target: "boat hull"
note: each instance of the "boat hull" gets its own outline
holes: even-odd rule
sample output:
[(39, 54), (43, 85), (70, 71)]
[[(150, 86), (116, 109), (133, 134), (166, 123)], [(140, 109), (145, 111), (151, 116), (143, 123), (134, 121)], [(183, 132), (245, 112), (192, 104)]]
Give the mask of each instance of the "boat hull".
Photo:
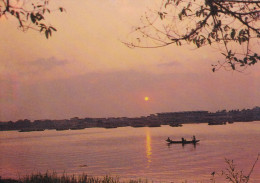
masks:
[(167, 143), (172, 144), (195, 144), (199, 142), (201, 140), (197, 140), (193, 141), (195, 140), (189, 141), (176, 141), (170, 140), (166, 140)]

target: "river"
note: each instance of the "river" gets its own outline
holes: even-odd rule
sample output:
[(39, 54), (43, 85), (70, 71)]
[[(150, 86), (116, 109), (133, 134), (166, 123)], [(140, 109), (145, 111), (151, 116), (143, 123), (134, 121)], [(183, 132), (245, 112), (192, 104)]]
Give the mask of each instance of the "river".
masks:
[[(147, 127), (136, 128), (130, 127), (124, 127), (112, 129), (96, 128), (90, 128), (82, 130), (72, 130), (62, 131), (48, 130), (36, 132), (28, 132), (4, 131), (0, 132), (0, 176), (7, 178), (17, 178), (33, 172), (39, 172), (54, 171), (58, 173), (79, 174), (85, 173), (89, 175), (98, 176), (103, 176), (107, 175), (118, 176), (122, 179), (147, 179), (154, 182), (180, 182), (184, 181), (191, 182), (210, 182), (211, 172), (216, 172), (215, 177), (220, 180), (224, 180), (220, 173), (228, 166), (225, 162), (225, 158), (234, 160), (237, 170), (243, 170), (245, 174), (249, 172), (257, 157), (260, 152), (260, 122), (251, 122), (245, 123), (241, 122), (232, 124), (222, 125), (192, 124), (184, 124), (183, 127), (172, 127), (168, 126), (156, 127), (151, 128)], [(200, 141), (196, 146), (189, 144), (183, 146), (179, 144), (166, 145), (165, 139), (169, 137), (175, 140), (179, 140), (183, 137), (190, 140), (194, 134)], [(260, 183), (260, 159), (255, 167), (251, 177), (251, 183)]]

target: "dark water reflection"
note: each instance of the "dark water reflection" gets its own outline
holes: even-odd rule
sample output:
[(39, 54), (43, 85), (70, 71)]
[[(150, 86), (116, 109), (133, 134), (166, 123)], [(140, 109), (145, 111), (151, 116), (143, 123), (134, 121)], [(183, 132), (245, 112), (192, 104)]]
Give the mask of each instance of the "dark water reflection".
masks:
[[(119, 176), (123, 179), (136, 178), (146, 178), (155, 182), (179, 182), (187, 180), (189, 182), (195, 182), (199, 181), (208, 182), (213, 171), (219, 172), (225, 168), (225, 158), (233, 159), (239, 169), (243, 169), (246, 173), (249, 171), (257, 155), (260, 151), (260, 122), (254, 122), (250, 123), (237, 123), (220, 126), (209, 126), (206, 124), (194, 124), (176, 128), (167, 126), (163, 126), (159, 128), (136, 128), (128, 127), (113, 129), (107, 129), (97, 128), (81, 130), (65, 131), (59, 131), (49, 130), (41, 132), (37, 132), (21, 133), (13, 131), (9, 132), (0, 132), (0, 176), (13, 178), (34, 172), (43, 172), (54, 170), (59, 173), (65, 172), (69, 174), (80, 174), (84, 172), (91, 175), (106, 175)], [(202, 141), (195, 146), (192, 144), (187, 144), (183, 146), (180, 144), (172, 144), (168, 146), (165, 140), (168, 136), (176, 140), (180, 140), (182, 136), (188, 140), (194, 135)], [(260, 162), (258, 162), (252, 175), (252, 182), (256, 183), (260, 182)]]

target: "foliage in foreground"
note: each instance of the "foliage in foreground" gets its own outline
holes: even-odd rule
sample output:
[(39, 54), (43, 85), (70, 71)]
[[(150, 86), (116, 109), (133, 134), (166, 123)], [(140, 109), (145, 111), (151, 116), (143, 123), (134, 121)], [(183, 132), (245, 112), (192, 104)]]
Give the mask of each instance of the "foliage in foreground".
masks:
[[(248, 174), (246, 174), (241, 170), (237, 170), (236, 166), (235, 165), (233, 160), (225, 159), (225, 163), (227, 164), (227, 168), (221, 172), (220, 176), (224, 177), (228, 182), (229, 183), (249, 183), (250, 181), (251, 174), (252, 174), (256, 164), (259, 158), (260, 154), (258, 154), (258, 155)], [(212, 177), (211, 179), (212, 183), (216, 183), (215, 172), (212, 173)]]
[(55, 172), (49, 173), (50, 172), (43, 173), (45, 174), (40, 173), (29, 175), (25, 177), (18, 180), (6, 179), (1, 179), (1, 176), (0, 179), (0, 183), (148, 183), (148, 181), (146, 180), (138, 179), (136, 180), (120, 181), (118, 177), (105, 176), (101, 178), (97, 177), (87, 176), (89, 175), (83, 174), (78, 176), (72, 175), (68, 175), (64, 174), (60, 176)]
[(146, 12), (145, 16), (141, 17), (141, 26), (136, 26), (132, 33), (131, 40), (124, 43), (130, 47), (153, 48), (163, 47), (174, 44), (181, 46), (184, 44), (193, 44), (198, 48), (208, 45), (213, 46), (218, 49), (224, 56), (224, 60), (212, 65), (213, 72), (221, 68), (243, 71), (246, 68), (255, 64), (260, 61), (259, 49), (260, 29), (259, 25), (260, 15), (260, 0), (157, 0), (162, 2), (159, 8)]
[(65, 11), (64, 8), (60, 7), (59, 8), (55, 10), (51, 10), (49, 7), (49, 0), (23, 1), (25, 0), (0, 0), (0, 19), (3, 15), (7, 19), (9, 18), (7, 17), (12, 17), (16, 19), (17, 20), (19, 25), (18, 28), (24, 32), (30, 29), (45, 33), (45, 37), (48, 39), (52, 34), (53, 31), (58, 31), (52, 26), (47, 24), (46, 17), (53, 11), (57, 11), (57, 10), (61, 12)]
[[(102, 178), (89, 176), (85, 174), (80, 175), (78, 176), (72, 175), (68, 175), (64, 174), (60, 176), (55, 172), (51, 173), (47, 172), (43, 174), (39, 173), (26, 176), (23, 178), (18, 179), (20, 180), (6, 179), (1, 179), (1, 176), (0, 179), (0, 183), (148, 183), (148, 180), (142, 179), (124, 181), (120, 181), (118, 177), (105, 176)], [(250, 178), (252, 173), (259, 158), (260, 154), (259, 153), (251, 169), (248, 174), (243, 174), (245, 173), (241, 170), (237, 170), (237, 169), (233, 161), (234, 160), (230, 160), (226, 159), (225, 161), (227, 165), (227, 168), (220, 173), (222, 174), (215, 174), (215, 172), (212, 172), (212, 177), (210, 180), (211, 183), (215, 183), (222, 182), (224, 181), (217, 181), (217, 179), (216, 175), (218, 175), (223, 178), (223, 175), (227, 183), (250, 183)]]

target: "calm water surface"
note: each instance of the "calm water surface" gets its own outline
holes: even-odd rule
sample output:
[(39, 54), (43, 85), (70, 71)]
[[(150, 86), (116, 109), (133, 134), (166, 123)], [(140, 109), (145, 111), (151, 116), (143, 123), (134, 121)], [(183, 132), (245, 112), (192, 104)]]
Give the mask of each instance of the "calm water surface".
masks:
[[(256, 159), (257, 155), (260, 151), (260, 122), (252, 122), (248, 123), (238, 123), (216, 126), (210, 126), (206, 124), (188, 124), (181, 127), (176, 127), (164, 126), (157, 128), (137, 128), (127, 127), (112, 129), (95, 128), (80, 130), (58, 131), (52, 130), (48, 130), (41, 132), (27, 132), (21, 133), (16, 131), (0, 132), (0, 176), (14, 178), (35, 172), (55, 171), (59, 173), (65, 172), (68, 174), (81, 174), (84, 172), (90, 175), (97, 176), (109, 175), (114, 176), (118, 176), (122, 179), (134, 179), (139, 178), (151, 180), (155, 182), (181, 182), (186, 180), (188, 182), (208, 182), (213, 171), (219, 172), (227, 167), (225, 163), (225, 158), (233, 159), (238, 169), (248, 173)], [(189, 140), (194, 135), (202, 141), (194, 147), (191, 143), (184, 146), (177, 144), (168, 145), (164, 142), (168, 136), (174, 139), (180, 139), (182, 136)], [(260, 183), (260, 160), (256, 166), (252, 175), (252, 183)]]

